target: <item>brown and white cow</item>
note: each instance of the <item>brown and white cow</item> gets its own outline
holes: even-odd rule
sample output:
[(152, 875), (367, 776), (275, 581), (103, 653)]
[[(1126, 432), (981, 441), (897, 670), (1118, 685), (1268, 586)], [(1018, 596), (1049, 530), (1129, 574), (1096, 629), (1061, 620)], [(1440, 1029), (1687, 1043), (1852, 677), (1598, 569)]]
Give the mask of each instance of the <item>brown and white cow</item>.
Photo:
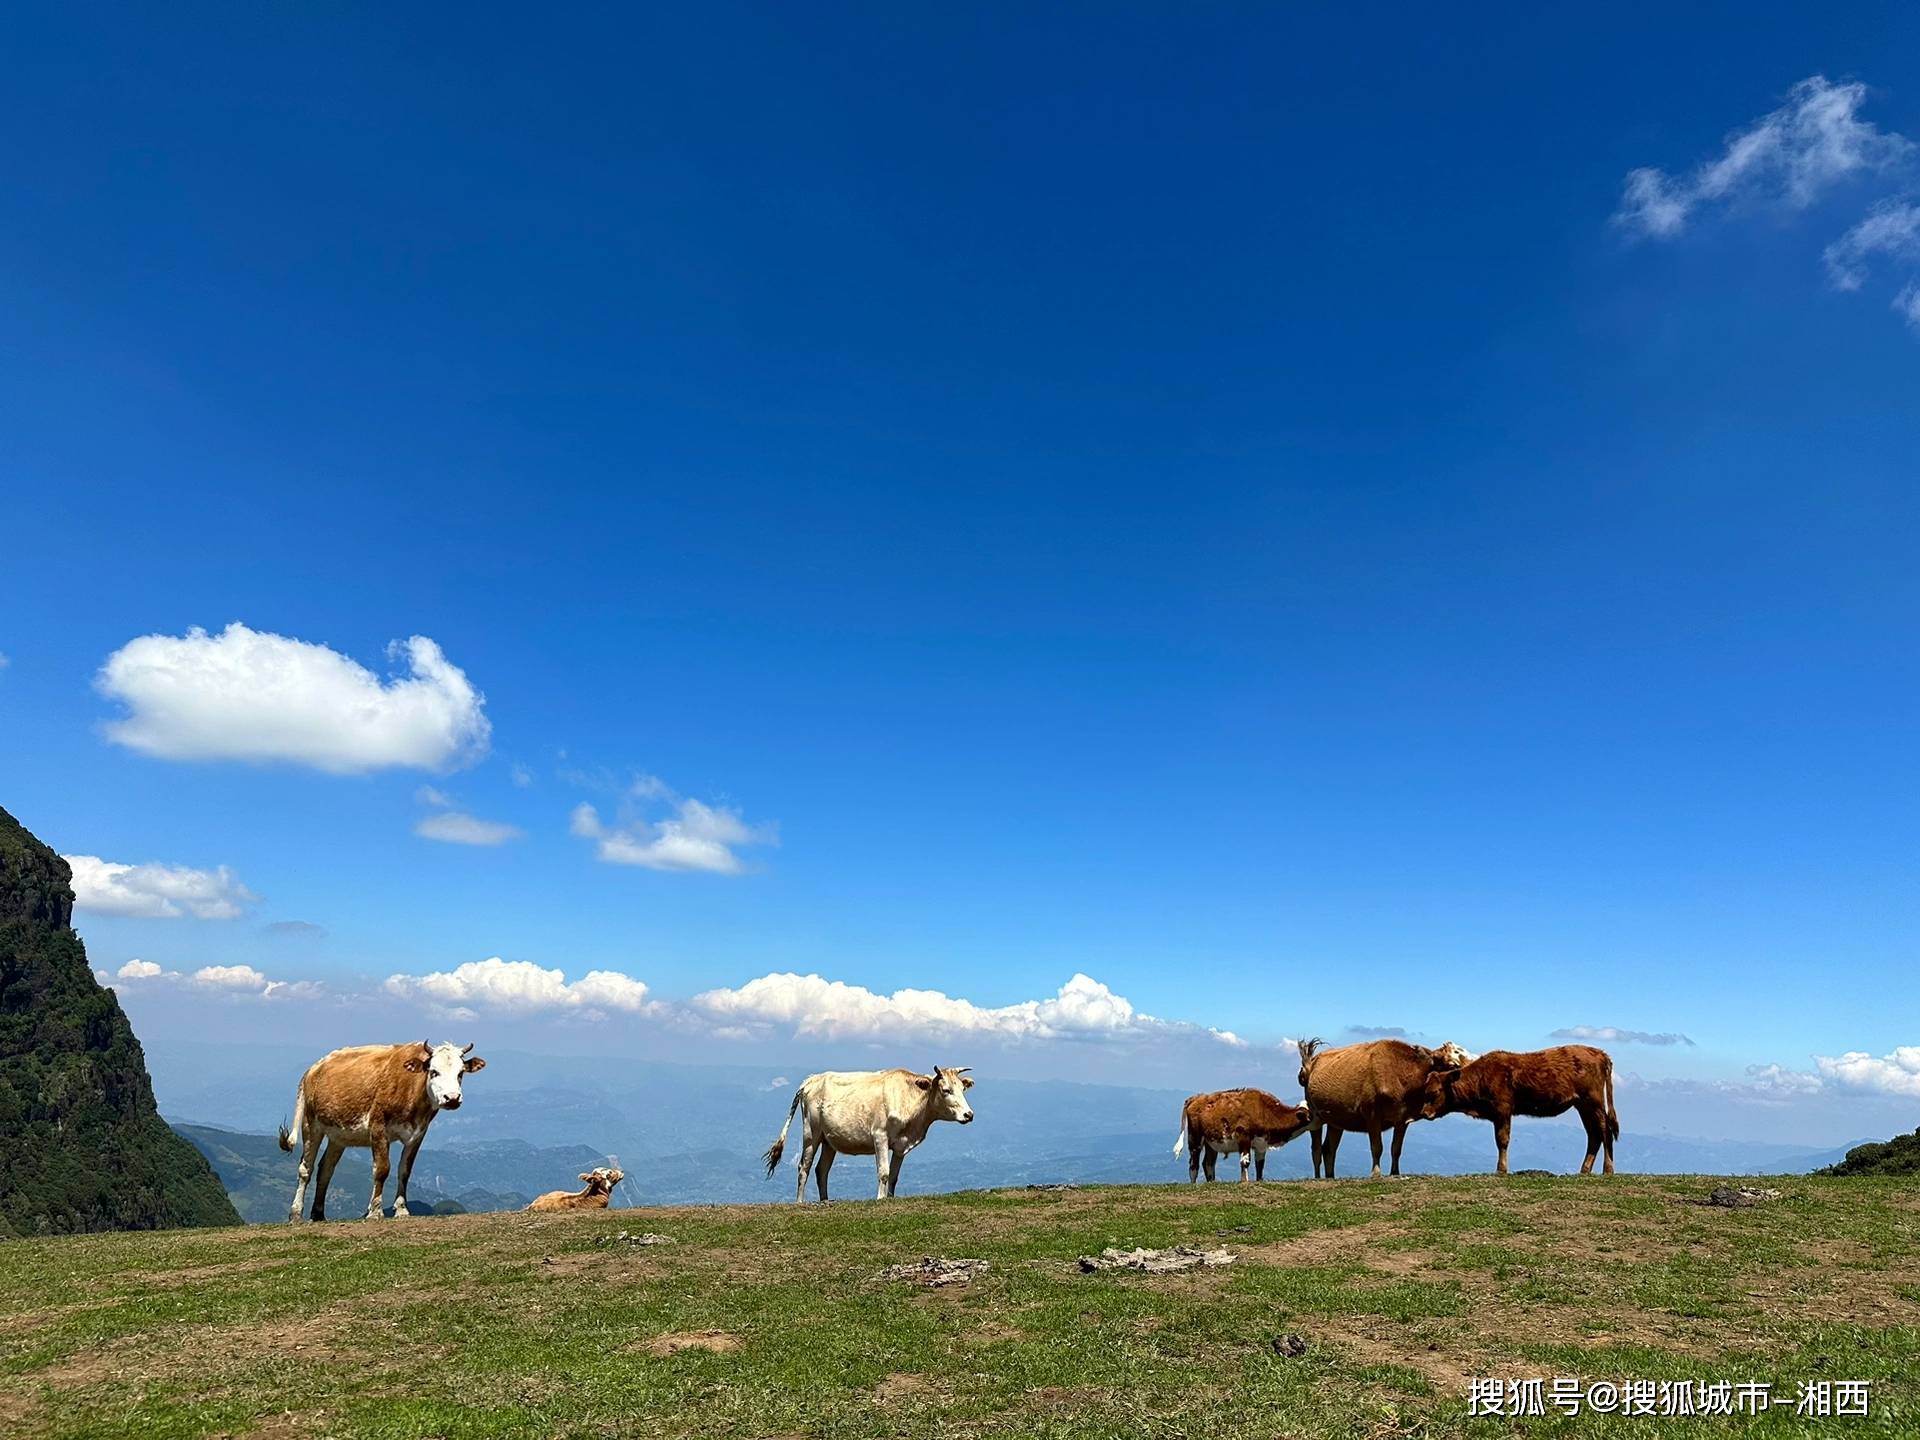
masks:
[(1588, 1148), (1580, 1173), (1591, 1175), (1597, 1153), (1605, 1148), (1604, 1174), (1614, 1174), (1613, 1148), (1621, 1130), (1613, 1099), (1613, 1062), (1605, 1051), (1587, 1045), (1568, 1045), (1532, 1052), (1489, 1051), (1461, 1067), (1438, 1070), (1429, 1076), (1424, 1090), (1422, 1116), (1430, 1120), (1449, 1113), (1462, 1113), (1493, 1122), (1498, 1153), (1497, 1174), (1507, 1174), (1512, 1117), (1553, 1117), (1575, 1109), (1587, 1131)]
[(1338, 1145), (1346, 1130), (1362, 1130), (1370, 1135), (1373, 1177), (1379, 1177), (1383, 1131), (1392, 1130), (1391, 1173), (1398, 1176), (1406, 1128), (1420, 1117), (1427, 1077), (1460, 1053), (1450, 1043), (1438, 1052), (1397, 1039), (1381, 1039), (1324, 1051), (1315, 1039), (1298, 1042), (1301, 1059), (1299, 1079), (1315, 1124), (1326, 1126), (1323, 1153), (1326, 1176), (1333, 1179)]
[(1282, 1147), (1303, 1132), (1312, 1132), (1312, 1157), (1316, 1178), (1321, 1169), (1321, 1143), (1307, 1105), (1287, 1105), (1268, 1092), (1250, 1087), (1192, 1095), (1184, 1104), (1173, 1155), (1188, 1151), (1190, 1183), (1196, 1183), (1203, 1164), (1208, 1182), (1215, 1181), (1217, 1154), (1231, 1151), (1238, 1152), (1242, 1184), (1248, 1183), (1250, 1156), (1255, 1178), (1264, 1180), (1264, 1160), (1269, 1149)]
[(821, 1202), (828, 1200), (828, 1173), (836, 1153), (874, 1154), (878, 1180), (877, 1199), (894, 1196), (904, 1156), (923, 1141), (932, 1123), (945, 1119), (968, 1125), (975, 1115), (964, 1093), (974, 1085), (965, 1068), (935, 1067), (929, 1075), (902, 1069), (862, 1072), (822, 1072), (808, 1077), (797, 1089), (781, 1132), (764, 1155), (769, 1177), (779, 1164), (796, 1111), (802, 1112), (802, 1149), (798, 1164), (796, 1203), (803, 1203), (808, 1175), (818, 1155), (817, 1185)]
[(624, 1172), (615, 1167), (597, 1167), (591, 1171), (581, 1173), (579, 1177), (585, 1188), (577, 1192), (563, 1190), (546, 1193), (538, 1197), (525, 1208), (531, 1212), (551, 1212), (608, 1208), (612, 1191), (624, 1178)]
[(383, 1191), (389, 1171), (389, 1146), (396, 1141), (403, 1145), (395, 1194), (395, 1217), (408, 1216), (406, 1197), (409, 1176), (428, 1126), (439, 1111), (460, 1108), (464, 1076), (484, 1068), (486, 1061), (470, 1055), (474, 1045), (420, 1043), (351, 1047), (334, 1050), (309, 1067), (298, 1085), (291, 1128), (280, 1129), (279, 1148), (290, 1153), (299, 1145), (301, 1156), (289, 1220), (299, 1222), (316, 1152), (324, 1138), (328, 1146), (320, 1162), (311, 1215), (314, 1221), (324, 1220), (324, 1203), (331, 1177), (347, 1147), (370, 1147), (372, 1154), (372, 1193), (364, 1218), (381, 1219)]

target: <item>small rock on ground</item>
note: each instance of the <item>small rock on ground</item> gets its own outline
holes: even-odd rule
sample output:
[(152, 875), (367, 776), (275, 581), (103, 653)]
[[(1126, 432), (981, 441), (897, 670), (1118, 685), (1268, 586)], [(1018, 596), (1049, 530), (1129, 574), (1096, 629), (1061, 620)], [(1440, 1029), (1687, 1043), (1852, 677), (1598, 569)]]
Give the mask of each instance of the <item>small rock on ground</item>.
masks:
[(1163, 1249), (1137, 1248), (1127, 1252), (1109, 1246), (1098, 1256), (1082, 1256), (1079, 1260), (1080, 1270), (1088, 1273), (1112, 1269), (1129, 1269), (1155, 1274), (1178, 1273), (1200, 1267), (1233, 1264), (1236, 1257), (1226, 1248), (1204, 1249), (1184, 1245)]
[(1309, 1347), (1306, 1338), (1297, 1334), (1288, 1333), (1275, 1337), (1271, 1346), (1277, 1354), (1289, 1358), (1297, 1358), (1306, 1354)]
[(1749, 1208), (1780, 1197), (1781, 1192), (1776, 1189), (1745, 1186), (1722, 1185), (1714, 1188), (1703, 1203), (1707, 1205), (1728, 1208)]
[(924, 1257), (919, 1261), (893, 1266), (882, 1272), (881, 1278), (888, 1280), (909, 1280), (934, 1288), (957, 1284), (968, 1284), (974, 1276), (991, 1268), (985, 1259)]
[(622, 1245), (633, 1246), (645, 1246), (668, 1245), (676, 1243), (672, 1237), (648, 1232), (630, 1232), (623, 1230), (616, 1235), (603, 1235), (597, 1238), (595, 1243), (602, 1246)]

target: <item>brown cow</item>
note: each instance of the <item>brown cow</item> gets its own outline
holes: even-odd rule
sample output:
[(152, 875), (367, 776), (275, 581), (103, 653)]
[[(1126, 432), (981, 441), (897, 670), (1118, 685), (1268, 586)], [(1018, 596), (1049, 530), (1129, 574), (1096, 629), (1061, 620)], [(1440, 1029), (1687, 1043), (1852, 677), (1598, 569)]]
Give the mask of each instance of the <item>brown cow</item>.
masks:
[[(1269, 1093), (1252, 1087), (1193, 1095), (1183, 1105), (1180, 1131), (1172, 1153), (1177, 1156), (1188, 1150), (1190, 1183), (1196, 1183), (1203, 1163), (1208, 1181), (1215, 1181), (1217, 1153), (1238, 1151), (1242, 1184), (1248, 1183), (1249, 1156), (1257, 1179), (1264, 1180), (1264, 1162), (1268, 1149), (1281, 1147), (1304, 1131), (1315, 1131), (1307, 1105), (1286, 1105)], [(1321, 1164), (1321, 1146), (1317, 1130), (1312, 1137), (1313, 1166), (1317, 1178)]]
[(409, 1176), (428, 1126), (439, 1111), (460, 1108), (463, 1076), (484, 1068), (485, 1059), (468, 1056), (474, 1046), (422, 1043), (352, 1047), (334, 1050), (308, 1068), (298, 1085), (291, 1128), (279, 1131), (280, 1149), (291, 1153), (299, 1142), (302, 1151), (289, 1221), (299, 1222), (314, 1158), (323, 1138), (328, 1144), (319, 1169), (310, 1218), (324, 1220), (324, 1200), (335, 1168), (346, 1148), (365, 1146), (372, 1150), (372, 1192), (365, 1219), (383, 1218), (382, 1194), (389, 1171), (389, 1145), (396, 1140), (403, 1144), (395, 1195), (395, 1217), (407, 1217), (406, 1195)]
[(1589, 1144), (1580, 1174), (1591, 1174), (1597, 1153), (1604, 1147), (1604, 1174), (1614, 1174), (1613, 1146), (1621, 1131), (1613, 1097), (1612, 1060), (1605, 1051), (1587, 1045), (1567, 1045), (1534, 1052), (1490, 1051), (1462, 1067), (1438, 1070), (1427, 1079), (1421, 1117), (1431, 1119), (1456, 1111), (1493, 1122), (1498, 1150), (1497, 1174), (1507, 1175), (1511, 1122), (1515, 1115), (1548, 1118), (1576, 1109), (1585, 1127)]
[(538, 1197), (525, 1208), (532, 1212), (549, 1212), (608, 1208), (612, 1189), (625, 1178), (621, 1169), (609, 1167), (596, 1167), (593, 1171), (581, 1173), (579, 1177), (586, 1185), (580, 1192), (562, 1191), (548, 1192)]
[(1322, 1149), (1327, 1178), (1334, 1178), (1337, 1148), (1345, 1130), (1365, 1130), (1371, 1138), (1372, 1176), (1379, 1177), (1383, 1130), (1392, 1130), (1391, 1173), (1398, 1176), (1406, 1127), (1419, 1117), (1428, 1074), (1446, 1065), (1451, 1045), (1437, 1052), (1396, 1039), (1382, 1039), (1324, 1051), (1318, 1039), (1299, 1041), (1301, 1060), (1299, 1079), (1315, 1124), (1327, 1127)]

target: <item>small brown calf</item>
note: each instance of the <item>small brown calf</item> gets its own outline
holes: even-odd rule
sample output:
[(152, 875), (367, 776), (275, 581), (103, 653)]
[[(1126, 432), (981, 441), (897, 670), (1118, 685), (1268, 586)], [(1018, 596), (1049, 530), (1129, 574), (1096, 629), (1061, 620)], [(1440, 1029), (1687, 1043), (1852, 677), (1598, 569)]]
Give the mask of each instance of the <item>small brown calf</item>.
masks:
[(1613, 1097), (1613, 1067), (1610, 1055), (1594, 1046), (1568, 1045), (1532, 1052), (1490, 1051), (1461, 1067), (1435, 1071), (1426, 1081), (1421, 1116), (1430, 1120), (1449, 1113), (1462, 1113), (1493, 1122), (1498, 1150), (1497, 1174), (1507, 1174), (1511, 1122), (1515, 1115), (1546, 1118), (1576, 1109), (1587, 1131), (1588, 1148), (1580, 1173), (1591, 1175), (1597, 1153), (1605, 1148), (1604, 1174), (1614, 1174), (1613, 1146), (1621, 1131)]
[(613, 1188), (624, 1178), (624, 1173), (617, 1168), (599, 1167), (592, 1171), (580, 1173), (579, 1179), (585, 1183), (585, 1188), (578, 1192), (561, 1191), (549, 1192), (538, 1197), (526, 1209), (533, 1212), (549, 1212), (608, 1208)]
[(1256, 1178), (1264, 1180), (1264, 1162), (1268, 1149), (1281, 1147), (1304, 1131), (1311, 1131), (1314, 1171), (1317, 1178), (1321, 1164), (1321, 1142), (1306, 1105), (1286, 1105), (1268, 1092), (1247, 1088), (1193, 1095), (1183, 1105), (1180, 1132), (1172, 1152), (1177, 1156), (1186, 1148), (1189, 1152), (1190, 1183), (1196, 1182), (1203, 1164), (1208, 1181), (1215, 1181), (1217, 1153), (1235, 1150), (1239, 1154), (1242, 1184), (1247, 1183), (1250, 1155)]

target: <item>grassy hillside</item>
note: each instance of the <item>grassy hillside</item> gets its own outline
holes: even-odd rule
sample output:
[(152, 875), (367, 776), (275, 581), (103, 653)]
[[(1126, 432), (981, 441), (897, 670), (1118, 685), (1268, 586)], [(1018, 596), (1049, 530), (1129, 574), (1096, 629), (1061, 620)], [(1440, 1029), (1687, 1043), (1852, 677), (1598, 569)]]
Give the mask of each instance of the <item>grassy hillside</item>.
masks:
[(113, 992), (95, 981), (82, 942), (70, 926), (73, 897), (67, 863), (0, 808), (0, 1235), (238, 1223), (238, 1218), (206, 1161), (159, 1118), (141, 1047)]
[(1869, 1142), (1849, 1150), (1842, 1161), (1821, 1171), (1822, 1175), (1843, 1176), (1880, 1175), (1913, 1177), (1920, 1174), (1920, 1129), (1912, 1134), (1897, 1136), (1885, 1142)]
[[(1604, 1433), (1656, 1436), (1920, 1432), (1920, 1191), (1893, 1180), (1782, 1179), (1782, 1197), (1748, 1210), (1700, 1206), (1712, 1182), (1680, 1178), (1488, 1178), (994, 1192), (825, 1207), (630, 1210), (576, 1217), (508, 1215), (29, 1240), (0, 1249), (0, 1431), (31, 1435), (674, 1436), (1429, 1437), (1509, 1433), (1509, 1422), (1466, 1420), (1466, 1378), (1478, 1374), (1796, 1382), (1815, 1377), (1873, 1381), (1873, 1416), (1864, 1421), (1614, 1419)], [(1237, 1263), (1177, 1276), (1080, 1272), (1075, 1259), (1105, 1246), (1225, 1245)], [(968, 1284), (933, 1291), (880, 1272), (926, 1255), (986, 1258), (991, 1267)], [(619, 1232), (659, 1231), (678, 1243), (644, 1248), (619, 1240)], [(1588, 1432), (1585, 1419), (1538, 1422), (1526, 1433)]]

